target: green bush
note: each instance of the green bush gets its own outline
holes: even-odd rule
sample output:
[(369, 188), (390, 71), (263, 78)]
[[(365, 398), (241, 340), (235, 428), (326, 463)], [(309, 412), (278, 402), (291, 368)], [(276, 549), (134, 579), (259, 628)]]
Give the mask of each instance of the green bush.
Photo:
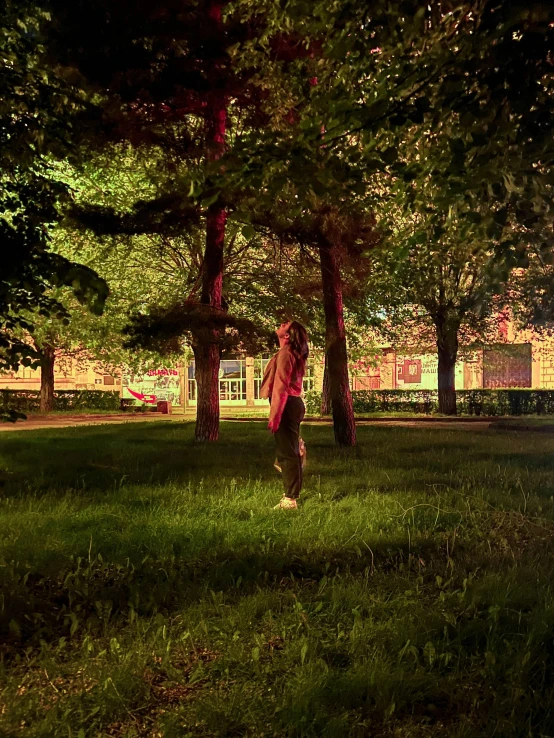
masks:
[(504, 415), (554, 414), (554, 390), (506, 389), (477, 389), (475, 390), (462, 390), (457, 392), (457, 403), (459, 412), (470, 415), (483, 415), (487, 416)]
[(354, 413), (391, 412), (432, 413), (438, 409), (438, 391), (426, 390), (360, 390), (353, 392)]
[[(54, 395), (54, 410), (59, 411), (86, 410), (118, 410), (120, 406), (119, 392), (115, 391), (89, 390), (55, 390)], [(22, 390), (2, 389), (0, 393), (1, 408), (13, 410), (24, 413), (40, 412), (40, 390)]]
[(307, 414), (312, 415), (319, 415), (321, 408), (322, 393), (315, 390), (311, 390), (305, 393), (304, 400), (305, 405)]
[[(554, 414), (554, 390), (508, 389), (471, 389), (473, 390), (457, 390), (457, 407), (459, 414), (485, 416), (544, 414)], [(403, 412), (415, 414), (427, 414), (438, 412), (438, 392), (434, 390), (413, 390), (390, 389), (386, 390), (360, 390), (352, 392), (353, 404), (355, 414), (362, 414), (380, 412)], [(308, 414), (319, 414), (321, 405), (321, 392), (312, 391), (306, 394), (305, 401)]]
[[(352, 393), (354, 412), (360, 414), (378, 412), (432, 413), (438, 409), (438, 392), (430, 390), (359, 390)], [(304, 396), (307, 414), (320, 414), (322, 392), (310, 391)]]
[(120, 409), (124, 411), (135, 410), (140, 406), (144, 404), (133, 398), (120, 398)]

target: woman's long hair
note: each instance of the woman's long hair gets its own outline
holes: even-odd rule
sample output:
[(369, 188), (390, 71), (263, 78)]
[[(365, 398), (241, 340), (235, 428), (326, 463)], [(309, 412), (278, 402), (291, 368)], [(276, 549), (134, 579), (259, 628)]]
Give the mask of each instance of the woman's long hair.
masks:
[(292, 321), (288, 329), (289, 337), (289, 342), (288, 344), (297, 362), (297, 366), (303, 375), (305, 373), (306, 363), (309, 355), (308, 338), (306, 329), (303, 325), (296, 321)]

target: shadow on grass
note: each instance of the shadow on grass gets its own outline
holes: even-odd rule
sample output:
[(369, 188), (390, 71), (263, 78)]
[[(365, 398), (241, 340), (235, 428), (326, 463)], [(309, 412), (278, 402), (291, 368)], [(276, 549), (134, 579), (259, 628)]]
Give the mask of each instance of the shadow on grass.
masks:
[[(59, 491), (108, 492), (128, 484), (150, 486), (173, 482), (183, 485), (198, 485), (201, 480), (208, 481), (214, 490), (227, 486), (230, 480), (259, 479), (263, 481), (275, 480), (273, 440), (259, 423), (222, 423), (221, 438), (217, 445), (195, 443), (193, 423), (95, 427), (39, 431), (31, 433), (4, 434), (0, 440), (0, 481), (4, 497)], [(388, 492), (409, 487), (420, 490), (438, 483), (460, 486), (468, 476), (479, 479), (485, 468), (523, 475), (554, 472), (552, 457), (554, 440), (544, 436), (524, 444), (512, 434), (434, 430), (430, 429), (363, 427), (358, 430), (359, 445), (351, 450), (333, 447), (332, 428), (307, 426), (302, 430), (309, 448), (308, 485), (310, 477), (341, 485), (344, 495), (366, 484)]]
[[(192, 425), (174, 424), (74, 429), (5, 435), (0, 440), (0, 460), (6, 482), (4, 499), (0, 499), (0, 659), (12, 675), (13, 735), (25, 724), (32, 735), (76, 735), (80, 730), (111, 735), (116, 714), (121, 735), (136, 735), (147, 705), (160, 706), (159, 691), (150, 689), (143, 676), (158, 668), (170, 695), (182, 654), (218, 654), (195, 683), (181, 669), (179, 687), (186, 698), (161, 705), (176, 729), (159, 734), (182, 735), (186, 720), (201, 735), (244, 735), (336, 736), (351, 735), (545, 735), (552, 713), (552, 676), (554, 505), (543, 500), (554, 488), (551, 439), (411, 428), (360, 428), (357, 448), (335, 449), (330, 428), (306, 426), (309, 460), (304, 509), (291, 515), (268, 511), (280, 482), (272, 467), (273, 440), (259, 424), (223, 424), (220, 444), (195, 445)], [(87, 676), (98, 688), (80, 686), (60, 696), (69, 673)], [(478, 499), (466, 510), (466, 494), (507, 500), (507, 514)], [(523, 499), (527, 510), (540, 505), (541, 520), (526, 518), (517, 507)], [(42, 694), (28, 675), (30, 664), (40, 676)], [(519, 483), (526, 493), (516, 501), (509, 493)], [(448, 725), (470, 714), (469, 728)]]
[(208, 548), (198, 556), (145, 557), (136, 562), (136, 549), (121, 550), (118, 563), (78, 558), (70, 564), (60, 561), (58, 568), (49, 568), (47, 575), (34, 571), (26, 576), (15, 573), (11, 582), (3, 575), (4, 600), (0, 621), (0, 640), (5, 640), (7, 654), (32, 646), (57, 642), (60, 638), (73, 636), (74, 623), (78, 622), (80, 637), (85, 631), (100, 636), (105, 619), (126, 621), (131, 612), (147, 618), (159, 613), (168, 618), (195, 604), (208, 600), (215, 593), (224, 595), (228, 605), (239, 602), (244, 596), (262, 591), (277, 592), (296, 601), (294, 591), (313, 589), (327, 579), (363, 576), (369, 589), (373, 586), (372, 576), (407, 570), (420, 571), (438, 552), (439, 544), (432, 540), (421, 542), (416, 551), (411, 551), (406, 540), (399, 538), (375, 545), (370, 552), (344, 548), (325, 551), (323, 547), (316, 555), (299, 547), (290, 547), (285, 551), (259, 552), (248, 546), (221, 548), (213, 555)]
[[(161, 508), (169, 519), (184, 504), (179, 498), (180, 487), (194, 493), (194, 505), (202, 507), (202, 494), (216, 501), (223, 493), (233, 497), (233, 483), (254, 479), (278, 488), (279, 481), (272, 467), (274, 441), (259, 424), (222, 424), (221, 440), (217, 445), (195, 444), (192, 423), (94, 427), (4, 435), (0, 442), (0, 460), (5, 480), (4, 503), (17, 505), (33, 499), (37, 516), (49, 515), (53, 499), (71, 495), (68, 511), (35, 528), (48, 544), (22, 540), (17, 521), (7, 524), (3, 549), (9, 564), (0, 571), (6, 593), (1, 626), (17, 643), (52, 638), (70, 632), (75, 614), (85, 627), (97, 627), (99, 609), (122, 617), (132, 610), (146, 615), (161, 610), (171, 613), (214, 590), (242, 595), (248, 587), (278, 588), (297, 578), (314, 583), (335, 570), (360, 574), (374, 567), (382, 571), (435, 556), (439, 538), (432, 537), (410, 550), (402, 532), (389, 534), (386, 544), (372, 543), (372, 551), (328, 547), (324, 540), (305, 548), (277, 532), (271, 550), (262, 550), (267, 543), (260, 530), (237, 531), (232, 547), (225, 540), (225, 527), (235, 514), (237, 520), (249, 518), (250, 502), (240, 511), (225, 509), (217, 524), (198, 519), (207, 529), (184, 532), (161, 524), (146, 513)], [(523, 441), (510, 435), (380, 427), (359, 428), (359, 445), (353, 449), (335, 449), (330, 428), (307, 426), (303, 431), (309, 450), (306, 498), (319, 489), (327, 501), (360, 495), (369, 489), (387, 492), (402, 490), (418, 496), (441, 485), (455, 490), (472, 478), (485, 486), (496, 483), (496, 495), (526, 474), (526, 492), (540, 496), (551, 495), (554, 479), (551, 453), (553, 441), (546, 436)], [(83, 554), (93, 540), (110, 562)], [(142, 529), (128, 527), (128, 517), (135, 512), (145, 516)], [(173, 501), (151, 488), (172, 483)], [(350, 506), (332, 506), (337, 519), (350, 515)], [(10, 525), (15, 529), (13, 547), (10, 541)], [(264, 532), (272, 528), (266, 519)]]
[(233, 426), (223, 433), (217, 446), (195, 443), (193, 423), (173, 425), (148, 423), (142, 426), (62, 429), (4, 436), (0, 440), (1, 477), (4, 484), (4, 495), (16, 495), (32, 492), (39, 495), (44, 492), (75, 490), (102, 492), (112, 491), (119, 486), (128, 484), (149, 486), (175, 482), (187, 485), (191, 480), (196, 483), (215, 474), (218, 482), (239, 478), (271, 478), (275, 475), (272, 466), (272, 439), (257, 425), (246, 434), (243, 427)]

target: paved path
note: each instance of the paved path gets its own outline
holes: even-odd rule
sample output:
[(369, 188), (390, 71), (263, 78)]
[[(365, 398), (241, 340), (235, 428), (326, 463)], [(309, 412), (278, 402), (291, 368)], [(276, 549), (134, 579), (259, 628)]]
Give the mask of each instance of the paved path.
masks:
[[(180, 414), (172, 415), (164, 415), (156, 413), (135, 414), (125, 413), (112, 414), (62, 416), (58, 415), (44, 416), (30, 416), (27, 420), (14, 423), (0, 423), (0, 432), (14, 432), (27, 430), (50, 429), (81, 426), (118, 424), (129, 423), (133, 424), (155, 422), (194, 422), (194, 417)], [(466, 418), (462, 419), (434, 418), (420, 418), (385, 417), (381, 418), (363, 418), (356, 421), (356, 425), (385, 426), (399, 427), (481, 431), (489, 429), (493, 425), (498, 425), (498, 421), (488, 418)], [(263, 423), (267, 422), (267, 418), (238, 418), (230, 416), (223, 416), (220, 420), (230, 422), (256, 422)], [(310, 424), (331, 425), (331, 420), (307, 417), (305, 422)], [(518, 430), (529, 429), (535, 430), (539, 428), (523, 428), (517, 427)]]
[(135, 414), (121, 413), (110, 415), (100, 415), (50, 416), (30, 416), (27, 420), (14, 423), (0, 423), (0, 432), (5, 432), (72, 427), (81, 426), (114, 424), (150, 422), (154, 421), (161, 422), (185, 420), (183, 415), (172, 416), (155, 413)]

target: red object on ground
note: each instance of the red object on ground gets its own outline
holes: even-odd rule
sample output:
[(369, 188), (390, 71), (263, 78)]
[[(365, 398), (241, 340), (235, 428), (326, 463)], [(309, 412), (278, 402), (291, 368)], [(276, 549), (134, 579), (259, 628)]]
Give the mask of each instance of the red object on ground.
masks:
[(166, 400), (161, 400), (157, 402), (157, 412), (164, 414), (172, 414), (172, 403)]

